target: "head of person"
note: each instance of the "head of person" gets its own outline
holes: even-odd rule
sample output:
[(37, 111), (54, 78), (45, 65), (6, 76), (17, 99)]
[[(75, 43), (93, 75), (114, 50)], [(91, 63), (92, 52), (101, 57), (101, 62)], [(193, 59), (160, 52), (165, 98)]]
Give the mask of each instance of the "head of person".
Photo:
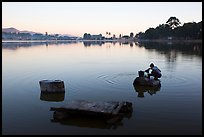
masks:
[(153, 62), (152, 64), (151, 62), (150, 67), (153, 68), (154, 66)]

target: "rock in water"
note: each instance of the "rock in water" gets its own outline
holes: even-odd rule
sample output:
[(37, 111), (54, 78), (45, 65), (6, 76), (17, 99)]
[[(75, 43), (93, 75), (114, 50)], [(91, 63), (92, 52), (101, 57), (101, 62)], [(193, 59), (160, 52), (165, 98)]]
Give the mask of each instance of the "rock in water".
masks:
[(133, 84), (134, 86), (138, 85), (147, 86), (151, 86), (152, 87), (161, 85), (160, 84), (160, 80), (148, 79), (150, 78), (144, 77), (138, 77), (134, 80)]
[(41, 80), (43, 81), (39, 81), (40, 86), (41, 90), (41, 92), (46, 93), (59, 93), (57, 92), (61, 93), (64, 93), (65, 91), (65, 89), (64, 82), (60, 80)]

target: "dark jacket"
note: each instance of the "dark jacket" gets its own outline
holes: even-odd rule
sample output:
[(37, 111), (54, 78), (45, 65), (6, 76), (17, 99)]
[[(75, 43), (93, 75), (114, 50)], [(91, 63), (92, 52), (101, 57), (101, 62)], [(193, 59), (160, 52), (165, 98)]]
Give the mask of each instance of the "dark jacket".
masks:
[(161, 71), (157, 66), (154, 66), (153, 68), (149, 68), (146, 70), (144, 71), (148, 73), (149, 73), (149, 70), (151, 69), (152, 70), (151, 74), (155, 77), (161, 78), (160, 77), (162, 76)]

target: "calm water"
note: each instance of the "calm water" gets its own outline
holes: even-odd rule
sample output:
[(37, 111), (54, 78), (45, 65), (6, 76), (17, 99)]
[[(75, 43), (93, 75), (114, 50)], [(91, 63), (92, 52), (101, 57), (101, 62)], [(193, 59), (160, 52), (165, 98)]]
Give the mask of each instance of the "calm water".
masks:
[[(111, 43), (89, 42), (45, 43), (41, 42), (35, 43), (2, 43), (2, 131), (3, 134), (96, 134), (133, 134), (137, 135), (144, 134), (149, 135), (159, 134), (170, 135), (181, 134), (189, 135), (191, 134), (202, 135), (202, 48), (201, 44), (193, 43), (185, 44), (163, 43), (145, 43), (141, 44), (135, 43)], [(128, 117), (124, 117), (122, 121), (114, 125), (107, 125), (102, 119), (86, 118), (74, 118), (61, 122), (53, 122), (53, 111), (50, 111), (50, 107), (58, 107), (63, 105), (72, 100), (109, 101), (128, 101), (133, 103), (133, 113)], [(161, 69), (163, 75), (161, 78), (161, 87), (157, 89), (142, 88), (133, 86), (133, 81), (138, 75), (138, 71), (146, 69), (152, 61)], [(40, 89), (39, 80), (49, 79), (53, 80), (58, 79), (63, 80), (65, 84), (65, 94), (53, 96), (42, 95)]]

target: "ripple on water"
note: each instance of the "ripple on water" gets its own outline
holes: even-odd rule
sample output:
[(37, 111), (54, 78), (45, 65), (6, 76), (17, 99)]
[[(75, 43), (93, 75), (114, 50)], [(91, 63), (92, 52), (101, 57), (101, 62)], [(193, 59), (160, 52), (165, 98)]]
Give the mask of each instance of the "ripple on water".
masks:
[(109, 75), (105, 75), (103, 74), (98, 76), (96, 79), (103, 82), (103, 84), (106, 84), (104, 85), (110, 87), (108, 88), (113, 88), (117, 89), (119, 88), (123, 90), (126, 89), (126, 90), (128, 89), (132, 89), (132, 83), (135, 77), (135, 73), (117, 73), (115, 74)]
[(195, 77), (191, 77), (190, 75), (175, 75), (173, 76), (169, 74), (168, 74), (164, 76), (162, 76), (161, 81), (162, 86), (165, 87), (190, 87), (192, 88), (190, 89), (195, 88), (197, 87), (199, 83), (201, 83), (199, 79)]

